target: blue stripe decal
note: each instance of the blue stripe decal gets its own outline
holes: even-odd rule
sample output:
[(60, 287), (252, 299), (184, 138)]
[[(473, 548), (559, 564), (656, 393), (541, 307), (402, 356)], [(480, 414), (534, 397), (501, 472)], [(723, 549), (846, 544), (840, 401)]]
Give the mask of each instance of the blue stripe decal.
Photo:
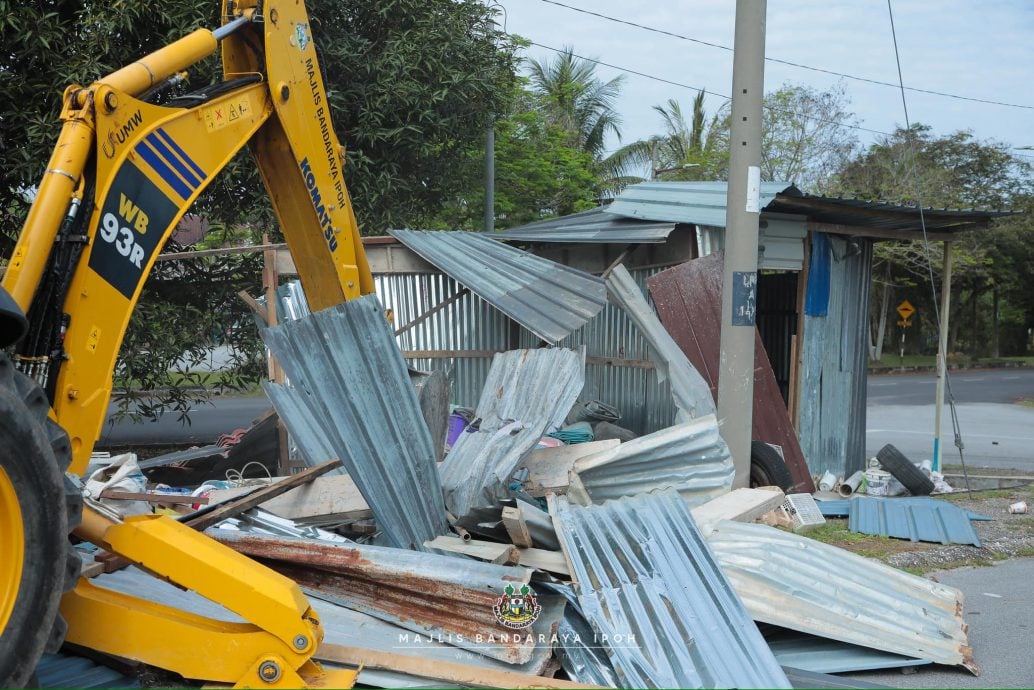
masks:
[(191, 189), (193, 191), (199, 186), (201, 181), (184, 165), (154, 133), (150, 133), (145, 139), (158, 153), (164, 160), (168, 164), (177, 171)]
[(146, 140), (138, 144), (134, 149), (162, 178), (166, 182), (185, 200), (189, 198), (191, 194), (191, 190), (181, 181), (156, 153), (148, 145)]
[(207, 175), (169, 135), (163, 129), (159, 128), (156, 132), (183, 160), (187, 162), (196, 173), (201, 180), (207, 179)]

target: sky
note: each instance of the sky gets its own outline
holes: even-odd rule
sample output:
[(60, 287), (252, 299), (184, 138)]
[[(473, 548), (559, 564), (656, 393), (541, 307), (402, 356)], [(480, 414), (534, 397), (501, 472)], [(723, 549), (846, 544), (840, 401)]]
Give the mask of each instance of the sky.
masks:
[[(1027, 106), (1021, 109), (906, 91), (910, 121), (930, 125), (938, 135), (969, 129), (977, 138), (1001, 141), (1012, 147), (1034, 146), (1034, 0), (893, 0), (893, 11), (905, 86)], [(731, 92), (732, 52), (621, 24), (537, 0), (490, 0), (506, 9), (499, 17), (509, 32), (551, 48), (572, 47), (575, 54), (694, 87), (682, 88), (628, 73), (616, 108), (622, 118), (622, 142), (635, 141), (663, 131), (659, 117), (650, 107), (676, 97), (688, 113), (697, 87), (723, 95)], [(766, 56), (897, 85), (898, 77), (886, 0), (769, 0), (767, 5)], [(732, 47), (735, 15), (735, 0), (557, 0), (571, 6), (712, 43)], [(764, 74), (766, 93), (789, 81), (825, 90), (842, 82), (861, 127), (887, 133), (905, 123), (900, 90), (767, 61)], [(524, 54), (541, 62), (556, 54), (533, 44)], [(724, 100), (717, 96), (706, 96), (706, 113), (716, 112)], [(880, 135), (856, 130), (860, 144), (870, 144)], [(607, 80), (623, 71), (600, 66), (597, 73)], [(1014, 152), (1034, 162), (1034, 150)]]

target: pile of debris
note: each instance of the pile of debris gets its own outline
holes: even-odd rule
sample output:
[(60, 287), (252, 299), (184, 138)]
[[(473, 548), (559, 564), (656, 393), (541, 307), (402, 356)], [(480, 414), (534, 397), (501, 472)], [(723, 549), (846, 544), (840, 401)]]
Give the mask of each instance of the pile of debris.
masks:
[[(668, 334), (627, 271), (619, 266), (604, 281), (609, 301), (626, 311), (650, 343), (657, 375), (669, 379), (678, 414), (671, 427), (639, 437), (618, 428), (619, 411), (583, 397), (584, 354), (555, 346), (496, 354), (476, 409), (451, 411), (438, 394), (419, 394), (377, 297), (369, 296), (264, 330), (263, 338), (286, 372), (288, 383), (267, 385), (266, 391), (309, 467), (301, 473), (228, 488), (186, 486), (186, 496), (109, 492), (105, 499), (164, 502), (189, 526), (295, 580), (312, 600), (326, 633), (317, 658), (333, 665), (362, 666), (358, 682), (377, 687), (458, 686), (487, 687), (791, 687), (791, 682), (814, 684), (815, 674), (939, 662), (978, 671), (969, 647), (961, 592), (794, 533), (815, 506), (773, 487), (732, 490), (734, 471), (728, 448), (719, 434), (709, 387)], [(97, 555), (95, 584), (221, 620), (236, 620), (232, 614), (200, 597)], [(781, 529), (771, 524), (780, 513), (790, 521)]]

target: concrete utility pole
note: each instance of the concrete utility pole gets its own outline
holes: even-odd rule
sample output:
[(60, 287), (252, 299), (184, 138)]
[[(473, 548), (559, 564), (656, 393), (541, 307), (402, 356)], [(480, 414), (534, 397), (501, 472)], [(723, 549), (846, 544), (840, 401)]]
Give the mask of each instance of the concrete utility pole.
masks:
[(717, 408), (721, 432), (731, 451), (736, 472), (734, 487), (745, 487), (749, 484), (754, 376), (756, 303), (760, 201), (760, 173), (765, 31), (767, 0), (737, 0), (736, 8), (729, 172), (722, 301), (721, 354)]
[(486, 129), (485, 173), (484, 171), (485, 202), (484, 211), (484, 228), (485, 232), (492, 232), (494, 229), (494, 116)]

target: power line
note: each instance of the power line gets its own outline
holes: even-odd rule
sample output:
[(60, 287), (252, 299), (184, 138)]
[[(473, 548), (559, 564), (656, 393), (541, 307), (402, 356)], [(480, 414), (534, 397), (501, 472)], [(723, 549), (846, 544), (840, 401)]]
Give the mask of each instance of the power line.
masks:
[[(1004, 102), (943, 92), (915, 87), (901, 86), (897, 84), (858, 76), (776, 58), (766, 57), (767, 61), (861, 82), (932, 95), (960, 100), (1007, 107), (1034, 110), (1034, 106)], [(732, 47), (695, 38), (669, 31), (583, 9), (554, 0), (539, 0), (544, 3), (565, 8), (576, 12), (690, 42), (732, 52)]]
[[(602, 66), (633, 74), (644, 78), (722, 98), (727, 101), (732, 100), (730, 96), (705, 89), (678, 82), (596, 59), (579, 55), (564, 49), (560, 49), (529, 40), (529, 44), (561, 54), (568, 53), (573, 57)], [(835, 124), (843, 127), (886, 136), (893, 136), (891, 133), (818, 117), (812, 116), (801, 116), (806, 119), (829, 124)], [(765, 105), (766, 108), (780, 112), (794, 112), (789, 110)]]

